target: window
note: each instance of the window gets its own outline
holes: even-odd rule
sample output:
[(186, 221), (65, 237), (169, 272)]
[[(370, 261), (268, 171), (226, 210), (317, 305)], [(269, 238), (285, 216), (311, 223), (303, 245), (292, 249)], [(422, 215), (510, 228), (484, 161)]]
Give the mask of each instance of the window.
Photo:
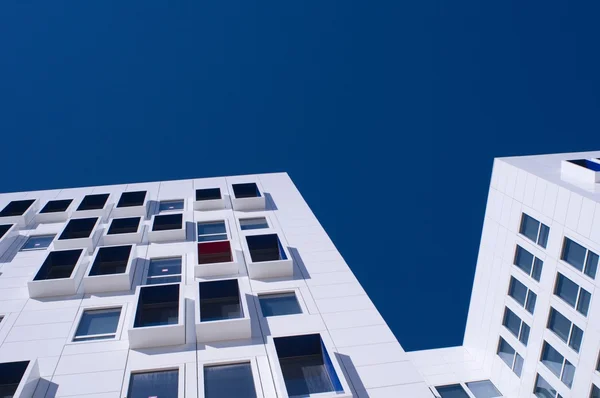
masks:
[(99, 248), (89, 273), (89, 276), (97, 276), (104, 275), (121, 274), (126, 272), (127, 267), (131, 253), (132, 247), (130, 244), (125, 246), (117, 246), (103, 247)]
[(250, 363), (239, 363), (235, 364), (204, 366), (204, 398), (256, 398), (256, 392)]
[(99, 218), (91, 218), (71, 219), (67, 224), (60, 236), (58, 240), (66, 240), (75, 239), (86, 238), (90, 237), (95, 226)]
[(123, 192), (118, 202), (116, 207), (119, 208), (129, 207), (142, 206), (144, 203), (147, 191), (136, 191), (134, 192)]
[(547, 328), (553, 331), (557, 336), (571, 347), (574, 351), (579, 352), (583, 336), (583, 331), (555, 309), (551, 307), (547, 325)]
[(42, 250), (48, 248), (54, 239), (56, 235), (52, 234), (53, 235), (42, 235), (30, 236), (20, 250), (21, 251)]
[(34, 281), (48, 280), (69, 278), (76, 266), (83, 251), (83, 249), (75, 249), (77, 250), (54, 251), (49, 253), (39, 270), (34, 278)]
[(255, 218), (250, 218), (240, 219), (239, 221), (241, 230), (247, 230), (260, 229), (269, 228), (269, 226), (265, 217), (259, 217)]
[(592, 160), (584, 159), (577, 159), (573, 160), (566, 160), (571, 163), (585, 168), (596, 172), (600, 171), (600, 165), (599, 163)]
[(109, 197), (109, 194), (96, 194), (92, 195), (86, 195), (82, 201), (76, 211), (92, 210), (96, 210), (103, 209)]
[(536, 397), (541, 398), (562, 398), (560, 394), (558, 394), (556, 390), (544, 379), (538, 374), (536, 378), (534, 389), (534, 393)]
[(515, 278), (511, 276), (509, 287), (509, 295), (529, 312), (532, 314), (534, 313), (535, 305), (537, 297), (536, 294), (529, 289), (523, 284)]
[(146, 281), (146, 285), (169, 283), (181, 281), (182, 265), (182, 257), (171, 257), (169, 258), (164, 258), (150, 259)]
[(175, 398), (179, 396), (179, 370), (165, 370), (160, 371), (137, 373), (132, 373), (130, 380), (127, 398)]
[(141, 219), (140, 217), (132, 217), (130, 218), (123, 218), (113, 219), (108, 230), (107, 235), (114, 235), (121, 234), (136, 233), (139, 227)]
[(571, 388), (575, 371), (575, 367), (567, 360), (555, 349), (545, 341), (544, 342), (540, 361), (567, 386)]
[(523, 235), (535, 243), (546, 249), (549, 232), (549, 227), (541, 223), (537, 220), (524, 213), (523, 212), (520, 226), (519, 233)]
[(595, 278), (599, 258), (597, 254), (589, 250), (577, 243), (566, 237), (565, 236), (561, 259), (586, 275), (593, 279)]
[(261, 196), (260, 192), (256, 183), (243, 183), (239, 184), (233, 184), (232, 186), (234, 193), (235, 198), (241, 199), (242, 198), (248, 198), (259, 197)]
[(450, 385), (435, 387), (438, 393), (440, 394), (441, 398), (470, 398), (463, 388), (460, 384), (454, 384)]
[(200, 321), (203, 322), (241, 318), (244, 316), (240, 299), (240, 293), (237, 279), (226, 280), (203, 282), (199, 282), (200, 314)]
[(276, 233), (267, 235), (256, 235), (246, 236), (246, 239), (250, 253), (253, 262), (262, 262), (269, 261), (286, 260), (287, 256)]
[(591, 389), (589, 398), (600, 398), (600, 390), (596, 385), (592, 384), (592, 388)]
[(21, 361), (19, 362), (14, 362), (0, 363), (0, 397), (7, 398), (12, 398), (16, 392), (29, 365), (30, 361)]
[(294, 292), (288, 292), (286, 293), (264, 294), (259, 295), (259, 303), (264, 317), (286, 315), (303, 313)]
[(225, 241), (210, 242), (198, 243), (198, 264), (208, 264), (228, 262), (233, 262), (233, 256), (230, 242), (227, 240)]
[(330, 392), (342, 392), (343, 389), (328, 352), (319, 334), (295, 336), (274, 338), (275, 346), (287, 392), (289, 397), (304, 397), (314, 394)]
[(228, 239), (227, 231), (225, 221), (214, 221), (210, 222), (198, 222), (197, 225), (198, 242), (215, 241)]
[(73, 201), (72, 199), (66, 199), (64, 200), (53, 200), (48, 202), (39, 212), (43, 214), (48, 213), (56, 213), (65, 212)]
[(216, 200), (222, 198), (220, 188), (209, 188), (207, 189), (197, 189), (196, 192), (196, 201)]
[(503, 325), (516, 337), (526, 346), (527, 346), (530, 329), (528, 325), (524, 322), (513, 312), (506, 306), (503, 319)]
[(4, 217), (19, 216), (23, 215), (30, 207), (35, 201), (34, 199), (29, 199), (31, 200), (26, 200), (12, 201), (6, 206), (4, 208), (0, 213), (0, 217)]
[(163, 326), (167, 325), (178, 324), (179, 320), (179, 304), (180, 284), (171, 284), (167, 285), (151, 286), (141, 286), (134, 324), (134, 328), (145, 327)]
[(511, 368), (516, 375), (520, 377), (521, 375), (523, 364), (523, 358), (501, 337), (500, 337), (497, 351), (497, 355)]
[(152, 230), (156, 231), (175, 230), (183, 228), (183, 214), (170, 214), (168, 215), (158, 215), (154, 217), (154, 221), (153, 225)]
[(178, 200), (177, 200), (160, 201), (159, 206), (159, 213), (164, 212), (182, 210), (184, 210), (184, 202), (183, 198)]
[(121, 313), (121, 308), (113, 308), (109, 309), (105, 309), (85, 310), (83, 313), (73, 340), (77, 342), (84, 341), (114, 339), (116, 336), (117, 329)]
[(557, 277), (554, 292), (560, 298), (583, 315), (587, 316), (588, 311), (591, 299), (591, 294), (586, 290), (582, 288), (565, 276), (560, 273), (557, 273)]
[(468, 388), (474, 396), (476, 398), (493, 398), (502, 397), (502, 395), (497, 389), (493, 383), (489, 380), (481, 380), (483, 381), (467, 382), (466, 384)]
[(3, 224), (5, 225), (0, 225), (0, 239), (9, 231), (14, 224)]
[(543, 264), (543, 262), (532, 254), (517, 244), (516, 251), (514, 261), (514, 265), (515, 265), (535, 280), (539, 282), (540, 280)]

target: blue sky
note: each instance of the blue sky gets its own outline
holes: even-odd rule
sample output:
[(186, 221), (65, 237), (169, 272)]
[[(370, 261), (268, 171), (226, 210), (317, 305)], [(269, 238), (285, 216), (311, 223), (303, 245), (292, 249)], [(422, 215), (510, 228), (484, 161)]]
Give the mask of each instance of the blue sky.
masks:
[(217, 1), (67, 1), (7, 0), (0, 2), (0, 128), (3, 169), (0, 191), (11, 191), (266, 172), (287, 171), (407, 351), (458, 344), (462, 342), (493, 157), (598, 149), (600, 120), (599, 2), (445, 1)]

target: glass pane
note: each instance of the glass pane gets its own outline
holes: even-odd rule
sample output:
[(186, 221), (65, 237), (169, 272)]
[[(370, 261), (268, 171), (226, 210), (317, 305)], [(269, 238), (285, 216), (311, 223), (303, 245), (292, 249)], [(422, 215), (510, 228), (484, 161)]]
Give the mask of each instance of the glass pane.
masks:
[(300, 396), (305, 397), (307, 395), (334, 391), (331, 381), (324, 365), (322, 355), (306, 355), (308, 356), (280, 358), (280, 365), (289, 397)]
[(543, 262), (539, 259), (535, 258), (534, 262), (533, 271), (531, 275), (533, 279), (539, 282), (540, 280), (543, 266)]
[(0, 384), (0, 398), (13, 398), (14, 394), (15, 394), (18, 387), (18, 383), (14, 384)]
[(564, 316), (557, 311), (551, 307), (548, 323), (548, 328), (554, 332), (558, 337), (566, 343), (568, 339), (571, 327), (571, 322)]
[(148, 277), (167, 275), (174, 275), (181, 274), (181, 266), (182, 262), (181, 257), (175, 257), (171, 258), (159, 259), (154, 259), (150, 260), (148, 272)]
[(563, 275), (558, 273), (556, 285), (555, 290), (555, 294), (558, 296), (574, 308), (575, 308), (579, 286)]
[(204, 367), (204, 388), (205, 398), (256, 398), (256, 394), (250, 362), (242, 364), (238, 364), (211, 366)]
[(538, 239), (538, 243), (541, 247), (546, 248), (548, 239), (549, 231), (549, 227), (543, 224), (541, 224), (540, 233)]
[(561, 354), (550, 345), (546, 341), (544, 344), (542, 354), (541, 361), (547, 368), (560, 379), (562, 366), (564, 358)]
[(567, 360), (566, 362), (565, 360), (565, 365), (563, 370), (563, 374), (561, 378), (561, 381), (570, 388), (572, 387), (573, 380), (575, 371), (576, 370), (574, 366)]
[(493, 398), (502, 397), (502, 395), (490, 380), (482, 380), (484, 381), (471, 382), (465, 383), (473, 395), (477, 398)]
[(521, 319), (509, 309), (505, 307), (505, 312), (503, 322), (503, 324), (514, 336), (518, 338), (521, 325)]
[(529, 326), (525, 323), (523, 321), (521, 329), (521, 335), (519, 338), (520, 342), (521, 341), (526, 347), (528, 343), (528, 339), (530, 331), (530, 330)]
[(182, 200), (176, 200), (172, 201), (161, 201), (159, 205), (159, 212), (166, 211), (179, 210), (183, 210), (184, 208), (184, 201)]
[(517, 301), (521, 306), (525, 306), (525, 303), (527, 295), (527, 287), (517, 280), (511, 277), (509, 289), (509, 295)]
[(513, 369), (514, 373), (518, 376), (520, 377), (522, 372), (523, 364), (524, 360), (523, 359), (518, 353), (516, 353), (514, 366)]
[(115, 309), (86, 310), (83, 314), (76, 333), (76, 338), (90, 335), (105, 334), (112, 334), (116, 333), (121, 311), (120, 307)]
[(197, 223), (198, 236), (204, 235), (221, 234), (226, 234), (226, 229), (224, 221), (216, 221), (218, 222), (213, 222)]
[(544, 379), (538, 374), (536, 380), (534, 391), (535, 396), (539, 398), (556, 398), (556, 390)]
[(515, 352), (515, 351), (504, 339), (500, 338), (499, 343), (497, 355), (512, 369)]
[(577, 311), (584, 315), (585, 316), (587, 316), (590, 303), (591, 299), (591, 294), (584, 289), (582, 288), (580, 292), (579, 301), (577, 305)]
[(527, 311), (531, 313), (532, 314), (534, 313), (537, 296), (534, 292), (530, 291), (529, 290), (527, 297), (527, 302), (525, 307)]
[(239, 296), (232, 296), (230, 297), (225, 297), (210, 299), (202, 299), (200, 305), (201, 322), (209, 321), (213, 321), (239, 318), (243, 317)]
[(242, 219), (239, 220), (241, 230), (246, 230), (259, 229), (268, 228), (268, 224), (265, 217), (261, 217), (260, 218), (256, 218)]
[(153, 397), (158, 398), (173, 398), (178, 397), (178, 370), (168, 370), (170, 371), (165, 371), (142, 373), (135, 373), (131, 375), (130, 384), (127, 398), (149, 398)]
[(575, 350), (578, 353), (580, 349), (583, 336), (583, 332), (580, 328), (575, 325), (573, 325), (572, 330), (569, 346)]
[(514, 263), (522, 270), (530, 276), (533, 261), (534, 257), (531, 253), (521, 247), (517, 245)]
[(600, 398), (600, 390), (596, 385), (592, 385), (592, 388), (590, 394), (590, 398)]
[(567, 238), (565, 238), (565, 242), (563, 251), (562, 255), (562, 259), (577, 269), (581, 271), (583, 270), (584, 263), (586, 254), (586, 249), (582, 246), (574, 242)]
[(170, 276), (166, 277), (153, 277), (147, 278), (146, 283), (148, 285), (162, 284), (171, 283), (176, 283), (181, 282), (181, 276)]
[(283, 294), (260, 295), (259, 300), (262, 312), (265, 317), (282, 315), (297, 314), (302, 312), (296, 297), (295, 293), (281, 293)]
[(42, 235), (38, 236), (32, 236), (28, 238), (26, 242), (20, 250), (22, 251), (29, 250), (36, 250), (45, 249), (51, 244), (55, 237), (55, 235)]
[(227, 234), (217, 234), (219, 235), (214, 235), (198, 236), (198, 242), (217, 241), (223, 240), (227, 240), (228, 238)]
[(588, 257), (586, 261), (585, 272), (585, 274), (594, 279), (596, 274), (598, 263), (598, 259), (599, 259), (598, 255), (590, 251), (588, 254)]
[(521, 224), (519, 232), (534, 242), (537, 243), (538, 232), (540, 223), (536, 220), (524, 213), (523, 214)]
[(436, 387), (436, 389), (442, 398), (469, 398), (468, 394), (464, 390), (460, 384)]

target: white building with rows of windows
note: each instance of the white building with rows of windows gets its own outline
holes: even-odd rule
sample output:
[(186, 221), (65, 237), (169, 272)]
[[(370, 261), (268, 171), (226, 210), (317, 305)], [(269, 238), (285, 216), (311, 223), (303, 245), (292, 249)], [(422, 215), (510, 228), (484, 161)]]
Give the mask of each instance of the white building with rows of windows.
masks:
[(545, 397), (599, 398), (600, 303), (595, 293), (600, 236), (600, 152), (495, 159), (469, 313), (463, 346), (405, 353), (286, 173), (280, 173), (0, 194), (0, 397), (29, 398), (77, 397), (86, 398), (224, 398), (298, 397), (445, 398)]

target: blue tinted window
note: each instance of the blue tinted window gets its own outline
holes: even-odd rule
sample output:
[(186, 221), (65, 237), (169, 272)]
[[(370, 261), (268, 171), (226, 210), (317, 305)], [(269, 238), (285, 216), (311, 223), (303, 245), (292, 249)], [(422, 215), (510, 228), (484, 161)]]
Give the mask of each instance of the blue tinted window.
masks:
[(81, 341), (107, 339), (114, 338), (116, 333), (121, 312), (121, 308), (110, 309), (86, 310), (82, 316), (73, 341)]
[(542, 351), (541, 362), (553, 373), (560, 379), (561, 375), (564, 358), (559, 352), (546, 342), (544, 342), (543, 350)]
[(530, 334), (530, 329), (528, 325), (524, 322), (522, 322), (521, 331), (519, 338), (520, 342), (521, 341), (526, 347), (528, 343), (529, 332)]
[(516, 265), (522, 270), (529, 275), (531, 273), (534, 256), (529, 252), (521, 247), (517, 245), (514, 263)]
[(569, 346), (575, 350), (577, 352), (579, 352), (581, 345), (581, 344), (583, 337), (583, 332), (580, 328), (573, 324), (571, 333), (571, 337), (569, 341)]
[(521, 325), (521, 319), (509, 309), (505, 307), (505, 312), (503, 321), (503, 325), (516, 337), (518, 338), (519, 336)]
[(473, 395), (477, 398), (493, 398), (502, 397), (502, 395), (497, 389), (493, 383), (489, 380), (482, 380), (484, 381), (471, 382), (465, 383)]
[(500, 338), (498, 348), (497, 354), (511, 369), (513, 368), (513, 364), (515, 353), (515, 351), (504, 339)]
[(588, 251), (588, 256), (586, 262), (585, 271), (584, 269), (585, 274), (594, 279), (597, 271), (597, 269), (599, 257), (598, 255), (590, 251)]
[(555, 389), (544, 379), (538, 374), (536, 380), (534, 388), (534, 393), (536, 397), (541, 398), (555, 398), (557, 393)]
[(227, 240), (228, 237), (224, 221), (217, 221), (213, 222), (201, 222), (197, 223), (197, 227), (198, 241), (201, 242), (208, 241)]
[(562, 256), (562, 259), (580, 271), (584, 270), (583, 269), (587, 250), (582, 246), (566, 237), (565, 240)]
[(169, 211), (182, 210), (184, 209), (184, 200), (173, 200), (169, 201), (161, 201), (159, 204), (159, 212)]
[(436, 389), (442, 398), (469, 398), (468, 394), (464, 390), (460, 384), (453, 384), (455, 385), (442, 386), (436, 387)]
[(527, 297), (527, 291), (528, 291), (527, 287), (516, 279), (511, 277), (509, 288), (509, 295), (522, 306), (524, 307)]
[(245, 363), (241, 364), (236, 364), (212, 366), (204, 366), (204, 393), (205, 398), (256, 398), (256, 394), (252, 372), (250, 363)]
[(148, 268), (146, 284), (157, 284), (177, 282), (181, 282), (182, 262), (181, 257), (170, 257), (172, 258), (151, 259)]
[(295, 294), (293, 293), (270, 294), (266, 295), (260, 295), (259, 299), (262, 312), (265, 317), (282, 315), (297, 314), (302, 312)]
[(600, 398), (600, 390), (596, 385), (592, 385), (592, 388), (590, 394), (590, 398)]
[(587, 291), (581, 287), (580, 291), (579, 300), (576, 308), (578, 312), (579, 312), (585, 316), (587, 316), (590, 303), (591, 299), (591, 294)]
[(579, 286), (563, 275), (558, 272), (557, 279), (554, 293), (566, 302), (572, 307), (575, 308), (578, 294)]
[(537, 296), (537, 295), (530, 290), (529, 291), (527, 296), (527, 300), (526, 307), (525, 305), (526, 310), (532, 314), (534, 313)]
[(520, 377), (522, 372), (523, 364), (524, 361), (522, 357), (517, 353), (515, 355), (515, 361), (513, 369), (513, 371), (516, 375)]
[(269, 226), (266, 220), (266, 218), (262, 217), (258, 217), (260, 218), (254, 218), (240, 219), (239, 221), (241, 230), (245, 230), (260, 229), (268, 228)]
[(546, 248), (549, 234), (549, 227), (544, 224), (541, 224), (540, 231), (537, 244), (541, 246), (541, 247)]
[(30, 236), (20, 250), (22, 251), (33, 250), (40, 250), (45, 249), (50, 246), (56, 235), (39, 235), (37, 236)]
[(520, 230), (519, 232), (537, 244), (537, 240), (539, 229), (540, 223), (536, 220), (523, 212), (521, 223)]
[(558, 336), (566, 343), (569, 337), (571, 327), (571, 323), (568, 319), (553, 308), (551, 308), (548, 323), (548, 328), (554, 332)]
[(179, 374), (178, 370), (169, 370), (167, 371), (163, 371), (143, 373), (135, 373), (131, 375), (130, 383), (127, 398), (148, 398), (152, 397), (161, 398), (174, 398), (178, 397), (178, 382)]

